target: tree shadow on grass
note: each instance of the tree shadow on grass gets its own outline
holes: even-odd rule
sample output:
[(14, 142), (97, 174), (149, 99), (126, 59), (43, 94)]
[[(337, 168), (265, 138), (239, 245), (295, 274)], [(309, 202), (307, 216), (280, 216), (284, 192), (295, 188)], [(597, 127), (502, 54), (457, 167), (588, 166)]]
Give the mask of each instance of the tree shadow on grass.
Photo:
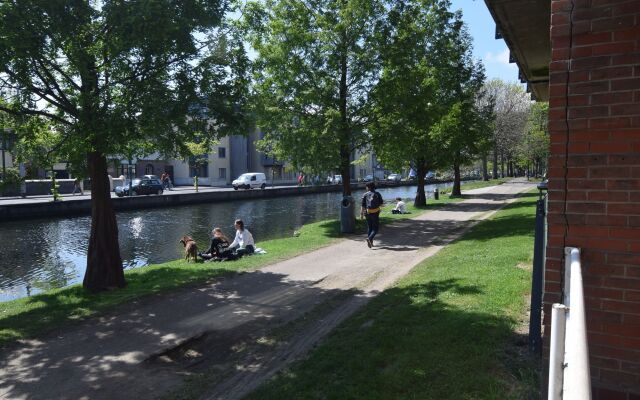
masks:
[(514, 362), (511, 349), (517, 335), (512, 329), (517, 322), (506, 316), (477, 311), (474, 307), (457, 306), (450, 299), (487, 295), (480, 286), (462, 284), (456, 278), (392, 288), (385, 291), (338, 329), (304, 361), (295, 364), (253, 393), (248, 398), (261, 400), (289, 398), (304, 399), (332, 398), (367, 399), (413, 398), (426, 399), (499, 398), (536, 399), (537, 382), (530, 376), (536, 376), (536, 364), (526, 361)]
[[(95, 318), (38, 339), (17, 343), (0, 351), (0, 370), (3, 378), (0, 382), (0, 397), (17, 398), (83, 398), (98, 399), (131, 398), (146, 399), (157, 398), (181, 382), (188, 366), (198, 362), (227, 365), (237, 352), (242, 340), (302, 317), (324, 301), (345, 292), (347, 297), (357, 295), (357, 291), (318, 288), (312, 281), (297, 281), (289, 279), (287, 275), (256, 271), (239, 275), (188, 291), (170, 292), (152, 302), (137, 302), (114, 313)], [(57, 301), (60, 299), (46, 298), (41, 301)]]
[(192, 289), (192, 285), (200, 284), (207, 279), (211, 279), (235, 272), (232, 264), (198, 264), (194, 267), (186, 266), (178, 263), (174, 266), (151, 267), (147, 270), (140, 270), (127, 274), (127, 287), (112, 291), (93, 294), (87, 291), (80, 284), (39, 294), (20, 300), (27, 307), (36, 307), (10, 316), (0, 318), (0, 347), (18, 338), (28, 338), (41, 333), (77, 322), (85, 318), (102, 312), (115, 305), (129, 302), (135, 299), (136, 304), (151, 300), (140, 297), (163, 293), (170, 290), (175, 291), (187, 291)]

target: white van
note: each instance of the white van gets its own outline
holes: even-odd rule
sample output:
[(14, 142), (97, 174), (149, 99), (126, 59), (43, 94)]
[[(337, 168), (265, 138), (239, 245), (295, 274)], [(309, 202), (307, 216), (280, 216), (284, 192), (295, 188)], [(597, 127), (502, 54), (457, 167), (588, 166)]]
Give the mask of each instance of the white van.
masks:
[(264, 173), (246, 173), (241, 175), (235, 180), (232, 183), (233, 189), (237, 190), (240, 188), (249, 189), (253, 188), (257, 188), (266, 189), (266, 178)]

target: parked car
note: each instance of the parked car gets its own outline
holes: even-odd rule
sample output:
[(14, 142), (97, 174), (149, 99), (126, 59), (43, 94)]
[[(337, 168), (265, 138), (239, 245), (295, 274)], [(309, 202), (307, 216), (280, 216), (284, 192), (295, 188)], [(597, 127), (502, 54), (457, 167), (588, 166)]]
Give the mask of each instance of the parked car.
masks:
[(371, 174), (369, 174), (365, 176), (362, 181), (365, 182), (373, 182), (374, 180), (374, 176)]
[(394, 182), (399, 182), (403, 179), (402, 178), (401, 174), (394, 173), (389, 175), (388, 174), (387, 180)]
[(240, 188), (247, 189), (257, 188), (264, 189), (266, 188), (266, 177), (264, 173), (246, 173), (241, 175), (235, 180), (232, 183), (233, 188), (236, 190)]
[(431, 179), (435, 179), (436, 175), (435, 174), (433, 171), (429, 171), (425, 176), (425, 179), (429, 180)]
[(150, 179), (160, 180), (160, 178), (156, 175), (144, 175), (143, 178)]
[(163, 192), (163, 188), (162, 184), (159, 179), (149, 179), (143, 177), (142, 179), (140, 178), (133, 179), (131, 183), (116, 187), (115, 192), (118, 197), (129, 196), (145, 195), (156, 194), (161, 195)]
[(342, 176), (340, 175), (335, 175), (333, 179), (333, 183), (336, 184), (342, 184)]

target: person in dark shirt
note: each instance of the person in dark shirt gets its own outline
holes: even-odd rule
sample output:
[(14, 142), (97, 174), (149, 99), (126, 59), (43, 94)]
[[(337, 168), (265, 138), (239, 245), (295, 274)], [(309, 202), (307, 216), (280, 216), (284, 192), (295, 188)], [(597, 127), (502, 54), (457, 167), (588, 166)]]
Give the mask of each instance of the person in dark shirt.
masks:
[(365, 185), (367, 192), (363, 195), (361, 205), (361, 218), (366, 218), (368, 228), (366, 242), (369, 248), (373, 248), (373, 241), (379, 230), (379, 217), (383, 200), (379, 192), (376, 191), (376, 185), (372, 182), (370, 182)]
[(229, 241), (220, 228), (217, 227), (212, 230), (212, 237), (209, 249), (199, 255), (206, 260), (221, 260), (226, 258), (228, 251), (229, 245)]

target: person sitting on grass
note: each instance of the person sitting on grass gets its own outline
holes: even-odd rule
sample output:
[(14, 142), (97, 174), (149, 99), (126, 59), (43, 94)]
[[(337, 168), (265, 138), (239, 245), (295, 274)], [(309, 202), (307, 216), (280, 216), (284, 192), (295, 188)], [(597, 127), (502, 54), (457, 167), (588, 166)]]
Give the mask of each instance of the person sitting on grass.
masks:
[(219, 227), (215, 227), (211, 232), (212, 236), (210, 247), (203, 253), (199, 253), (200, 257), (207, 261), (220, 261), (223, 259), (227, 258), (227, 256), (230, 252), (228, 251), (230, 244), (228, 239)]
[(255, 245), (253, 237), (251, 233), (244, 227), (244, 223), (241, 219), (237, 219), (234, 224), (236, 229), (236, 233), (234, 241), (230, 244), (229, 249), (238, 255), (253, 254), (255, 250)]
[(396, 199), (397, 202), (396, 207), (392, 210), (392, 214), (407, 214), (406, 207), (406, 205), (399, 196)]

